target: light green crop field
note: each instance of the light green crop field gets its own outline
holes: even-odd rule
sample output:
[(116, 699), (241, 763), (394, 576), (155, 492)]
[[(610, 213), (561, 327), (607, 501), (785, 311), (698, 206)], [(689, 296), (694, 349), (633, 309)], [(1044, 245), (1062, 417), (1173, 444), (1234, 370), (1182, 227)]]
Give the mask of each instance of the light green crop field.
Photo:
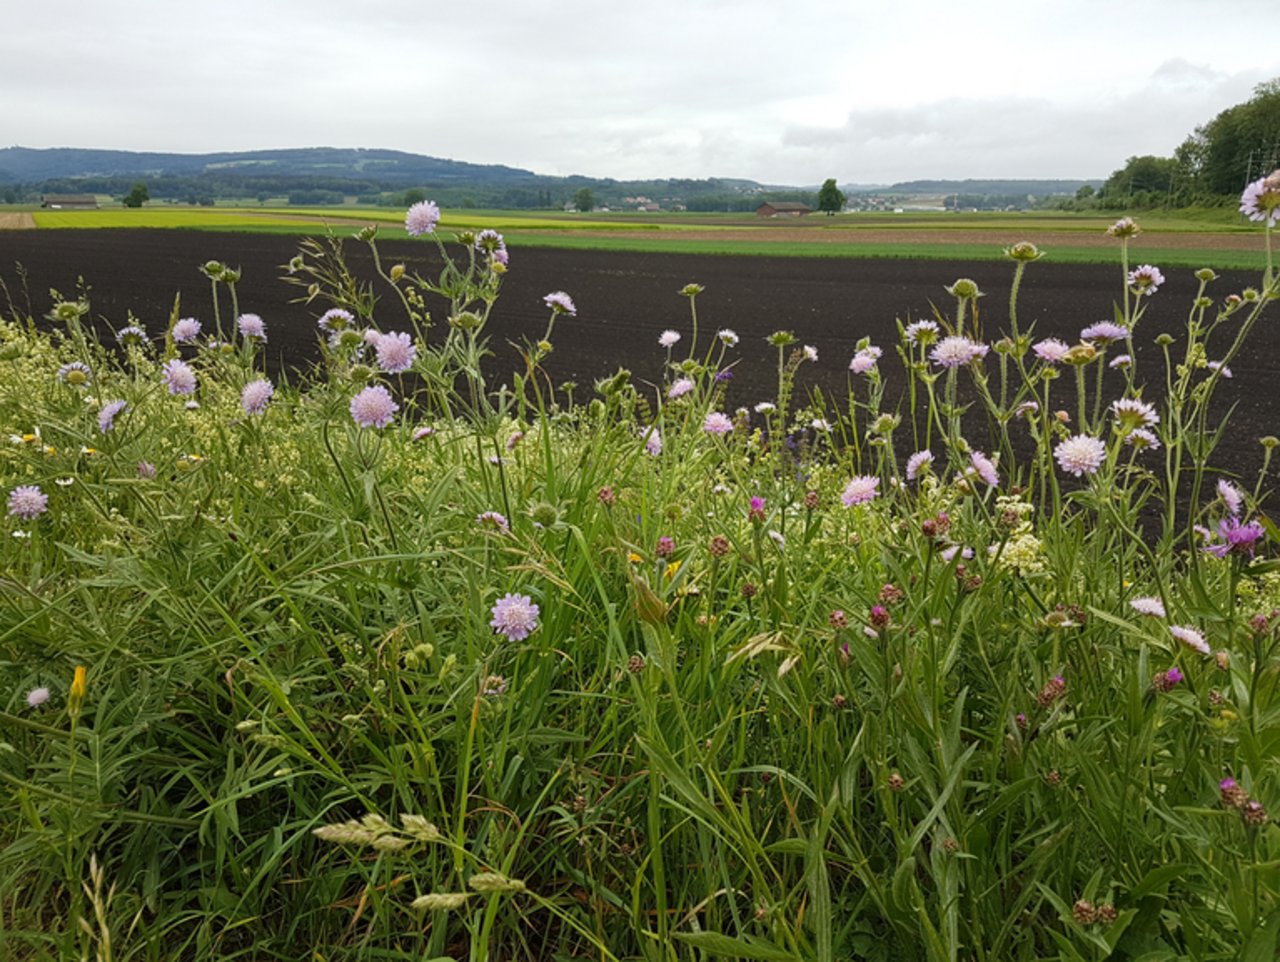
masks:
[[(946, 212), (861, 213), (766, 222), (750, 214), (597, 212), (590, 215), (567, 212), (468, 210), (444, 209), (439, 229), (446, 238), (457, 231), (491, 229), (501, 231), (512, 246), (652, 252), (858, 258), (999, 259), (1008, 244), (1027, 239), (1047, 250), (1051, 261), (1079, 263), (1109, 262), (1116, 248), (1104, 234), (1115, 216), (1058, 212)], [(86, 211), (33, 211), (37, 229), (141, 228), (299, 234), (348, 233), (372, 223), (385, 239), (405, 238), (402, 210), (391, 208), (347, 207), (289, 207), (197, 208), (152, 206), (136, 210), (114, 208)], [(1144, 231), (1131, 245), (1133, 257), (1172, 266), (1258, 267), (1263, 254), (1256, 230), (1227, 207), (1175, 212), (1151, 212), (1138, 217)]]

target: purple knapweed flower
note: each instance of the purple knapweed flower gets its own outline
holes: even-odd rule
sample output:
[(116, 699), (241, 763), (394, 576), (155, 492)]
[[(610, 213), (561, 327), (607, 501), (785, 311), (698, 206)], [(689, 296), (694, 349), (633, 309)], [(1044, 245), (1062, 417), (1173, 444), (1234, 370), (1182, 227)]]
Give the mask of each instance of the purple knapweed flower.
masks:
[(525, 639), (539, 627), (539, 608), (528, 595), (507, 593), (493, 605), (490, 624), (498, 634), (505, 636), (510, 641), (520, 641)]
[(163, 368), (163, 378), (170, 395), (185, 396), (193, 394), (196, 389), (196, 374), (189, 365), (180, 359), (174, 359), (167, 362)]
[(98, 425), (100, 433), (107, 433), (113, 429), (116, 417), (128, 406), (128, 402), (121, 400), (114, 400), (104, 404), (98, 414)]
[(420, 236), (433, 233), (440, 218), (440, 210), (434, 202), (427, 200), (413, 204), (407, 211), (405, 218), (405, 230), (411, 236)]
[(202, 328), (201, 322), (193, 317), (178, 319), (174, 325), (172, 331), (172, 337), (175, 342), (184, 344), (193, 342), (200, 335)]
[(1204, 546), (1204, 550), (1220, 558), (1224, 558), (1229, 554), (1246, 554), (1252, 557), (1256, 550), (1256, 543), (1264, 537), (1265, 533), (1261, 524), (1256, 519), (1242, 525), (1237, 517), (1233, 516), (1219, 521), (1218, 534), (1222, 541)]
[(399, 374), (409, 370), (416, 358), (416, 348), (410, 335), (402, 332), (389, 332), (378, 336), (374, 342), (378, 366), (386, 373)]
[(863, 475), (853, 477), (846, 486), (841, 495), (841, 502), (846, 508), (871, 502), (878, 494), (879, 477)]
[(545, 295), (543, 299), (545, 304), (556, 314), (564, 313), (572, 316), (576, 316), (576, 307), (570, 296), (566, 293), (562, 291), (556, 291)]
[(242, 391), (241, 398), (242, 407), (246, 415), (253, 416), (263, 414), (274, 393), (274, 387), (271, 381), (264, 378), (260, 378), (248, 383)]
[(1106, 455), (1106, 444), (1099, 439), (1081, 434), (1069, 438), (1059, 443), (1053, 451), (1061, 469), (1077, 477), (1095, 474), (1104, 462)]
[(351, 415), (356, 424), (362, 428), (383, 428), (390, 424), (399, 408), (386, 388), (380, 384), (365, 388), (354, 396), (350, 404)]
[(733, 430), (733, 421), (729, 416), (721, 412), (714, 411), (708, 413), (704, 419), (703, 428), (705, 433), (718, 436), (723, 436)]
[(32, 520), (47, 512), (48, 495), (43, 493), (40, 487), (36, 485), (21, 485), (10, 491), (7, 501), (8, 515), (25, 520)]
[(760, 496), (753, 496), (749, 499), (748, 512), (748, 518), (751, 522), (759, 524), (764, 522), (765, 518), (765, 506), (766, 502), (764, 498)]
[(243, 313), (237, 319), (237, 329), (242, 337), (250, 337), (264, 341), (267, 339), (264, 320), (258, 315), (251, 313)]

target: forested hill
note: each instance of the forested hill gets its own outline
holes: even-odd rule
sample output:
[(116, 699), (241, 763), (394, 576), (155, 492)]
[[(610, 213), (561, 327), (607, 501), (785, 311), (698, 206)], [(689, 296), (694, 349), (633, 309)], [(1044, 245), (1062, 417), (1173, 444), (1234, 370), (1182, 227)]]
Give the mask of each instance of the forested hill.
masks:
[(249, 175), (343, 179), (395, 186), (429, 183), (507, 184), (532, 182), (537, 176), (531, 171), (500, 165), (482, 165), (392, 150), (324, 147), (197, 154), (159, 153), (72, 148), (35, 149), (16, 146), (0, 149), (0, 182), (32, 183), (69, 178), (155, 177), (159, 176), (196, 177), (203, 175)]
[(1099, 179), (1082, 178), (1074, 180), (1053, 179), (955, 180), (919, 180), (897, 183), (888, 188), (879, 188), (879, 192), (904, 194), (1027, 195), (1036, 197), (1073, 194), (1082, 186), (1100, 187), (1103, 182)]

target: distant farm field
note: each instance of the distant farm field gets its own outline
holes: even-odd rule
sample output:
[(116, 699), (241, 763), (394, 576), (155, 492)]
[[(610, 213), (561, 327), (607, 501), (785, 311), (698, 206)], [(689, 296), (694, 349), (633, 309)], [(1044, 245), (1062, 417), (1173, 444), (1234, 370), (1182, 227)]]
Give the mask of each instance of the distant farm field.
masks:
[[(766, 221), (749, 214), (595, 212), (589, 215), (541, 211), (444, 210), (441, 232), (492, 229), (502, 232), (511, 246), (588, 250), (807, 257), (997, 260), (1009, 244), (1028, 240), (1045, 249), (1050, 260), (1066, 263), (1104, 263), (1114, 261), (1116, 244), (1104, 231), (1114, 217), (1050, 212), (947, 213), (943, 212), (864, 213)], [(152, 206), (136, 210), (36, 211), (8, 225), (40, 229), (147, 228), (292, 234), (345, 233), (372, 223), (384, 238), (404, 237), (402, 210), (352, 207), (202, 208)], [(1256, 268), (1262, 264), (1256, 232), (1228, 209), (1142, 215), (1143, 231), (1130, 246), (1135, 263), (1150, 262), (1169, 267)]]

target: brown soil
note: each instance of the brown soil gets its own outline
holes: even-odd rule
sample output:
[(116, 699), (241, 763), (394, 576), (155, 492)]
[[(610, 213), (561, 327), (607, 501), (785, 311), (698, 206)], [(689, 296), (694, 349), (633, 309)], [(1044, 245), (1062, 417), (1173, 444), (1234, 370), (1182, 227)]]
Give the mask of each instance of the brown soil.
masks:
[[(514, 344), (540, 338), (547, 324), (543, 295), (561, 289), (574, 297), (579, 315), (558, 319), (553, 338), (555, 349), (546, 366), (555, 382), (576, 380), (579, 399), (590, 396), (592, 381), (626, 365), (640, 382), (661, 383), (665, 356), (656, 339), (666, 327), (682, 332), (685, 350), (692, 334), (688, 301), (677, 293), (689, 281), (706, 285), (697, 301), (700, 350), (718, 328), (732, 328), (741, 338), (727, 405), (749, 405), (773, 396), (777, 354), (763, 340), (772, 330), (788, 329), (819, 350), (819, 363), (803, 367), (797, 386), (801, 397), (814, 387), (843, 398), (848, 388), (847, 365), (859, 338), (866, 336), (886, 351), (883, 366), (894, 398), (902, 369), (894, 356), (895, 320), (929, 317), (934, 305), (946, 313), (954, 307), (943, 287), (961, 276), (974, 278), (986, 295), (978, 304), (988, 338), (1008, 329), (1008, 298), (1012, 269), (1006, 263), (726, 256), (518, 249), (489, 327), (493, 374), (503, 377), (520, 363)], [(298, 239), (274, 235), (142, 230), (0, 231), (0, 275), (24, 311), (15, 262), (21, 262), (29, 279), (32, 312), (38, 317), (48, 310), (50, 287), (72, 294), (81, 275), (92, 288), (93, 315), (115, 329), (125, 324), (130, 310), (152, 334), (162, 333), (178, 293), (183, 315), (195, 315), (212, 328), (209, 284), (197, 267), (212, 257), (243, 268), (240, 309), (258, 313), (268, 322), (270, 367), (305, 366), (318, 357), (314, 320), (327, 305), (290, 303), (298, 290), (279, 281)], [(1022, 288), (1018, 319), (1023, 330), (1074, 341), (1082, 325), (1113, 317), (1113, 302), (1120, 294), (1118, 266), (1038, 263), (1029, 266)], [(1234, 378), (1219, 395), (1237, 406), (1227, 441), (1235, 468), (1252, 473), (1260, 461), (1259, 435), (1280, 434), (1280, 394), (1272, 359), (1280, 352), (1280, 316), (1257, 325), (1251, 347), (1233, 362)], [(1168, 281), (1150, 301), (1136, 342), (1142, 378), (1154, 386), (1163, 380), (1162, 360), (1153, 338), (1163, 331), (1180, 338), (1197, 284), (1191, 270), (1167, 270)], [(412, 271), (431, 272), (434, 245), (392, 240), (379, 245), (386, 264), (404, 261)], [(1216, 299), (1260, 281), (1256, 274), (1227, 272), (1209, 288)], [(394, 298), (383, 298), (378, 319), (385, 329), (404, 329)], [(351, 265), (363, 277), (372, 274), (366, 247), (350, 241)], [(1229, 330), (1209, 345), (1211, 358), (1226, 350)], [(1064, 402), (1074, 394), (1064, 379), (1057, 391)]]
[(37, 226), (31, 213), (20, 212), (0, 212), (0, 231), (7, 230), (26, 230), (33, 229)]

